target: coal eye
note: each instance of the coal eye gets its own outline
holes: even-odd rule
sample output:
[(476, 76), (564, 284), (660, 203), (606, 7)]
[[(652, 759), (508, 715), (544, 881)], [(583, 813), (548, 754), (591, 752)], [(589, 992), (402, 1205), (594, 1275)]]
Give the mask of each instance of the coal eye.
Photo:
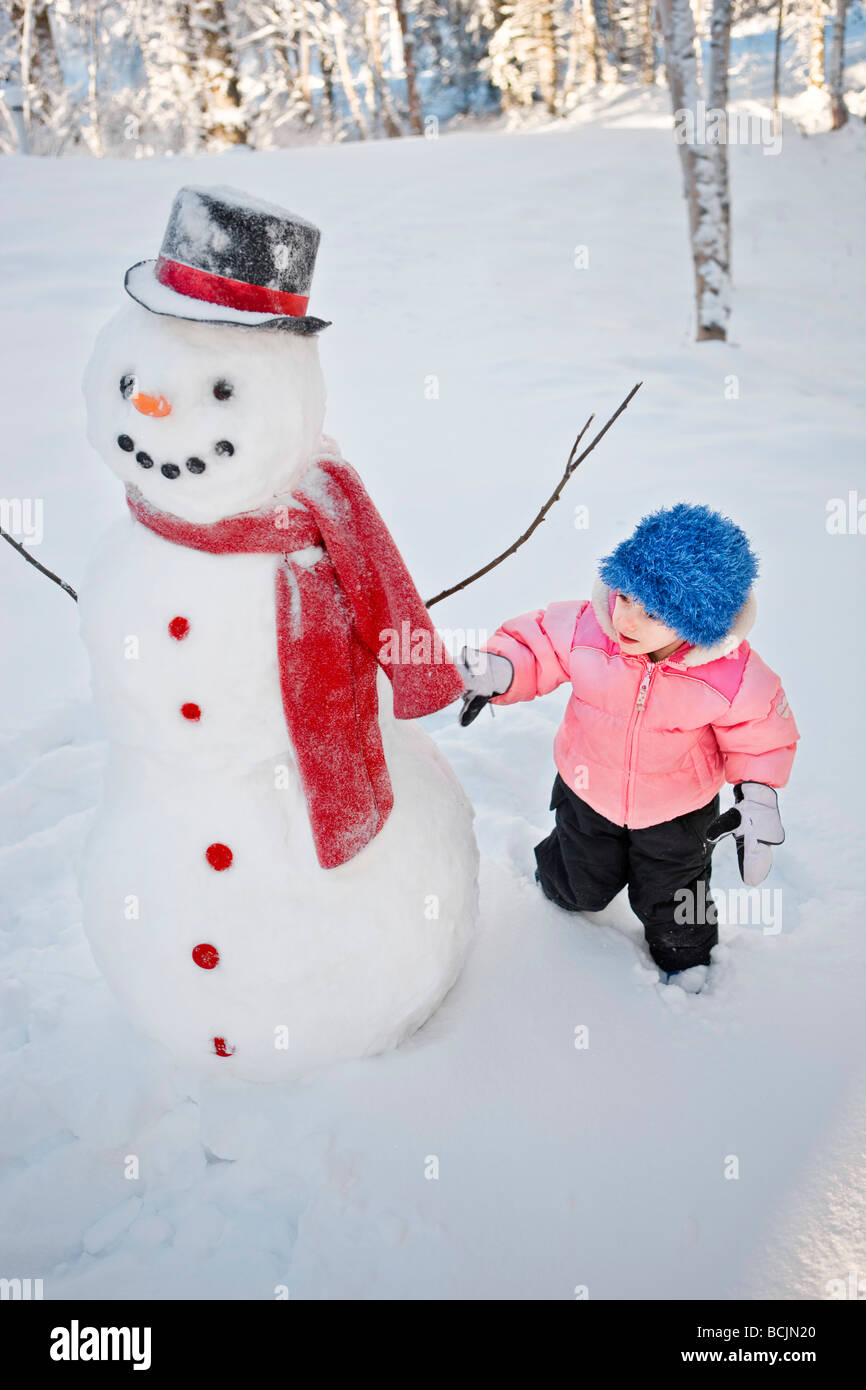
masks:
[(133, 375), (129, 374), (124, 374), (120, 380), (120, 389), (121, 395), (125, 398), (129, 398), (133, 393), (135, 386), (135, 379)]
[(221, 379), (213, 386), (213, 394), (216, 399), (221, 400), (226, 400), (232, 396), (233, 392), (233, 388), (230, 383)]

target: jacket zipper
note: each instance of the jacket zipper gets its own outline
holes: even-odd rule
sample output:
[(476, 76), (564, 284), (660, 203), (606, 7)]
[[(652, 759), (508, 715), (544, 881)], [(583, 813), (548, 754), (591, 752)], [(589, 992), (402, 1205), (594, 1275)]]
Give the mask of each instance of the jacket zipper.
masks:
[(640, 714), (644, 710), (647, 700), (649, 691), (656, 668), (660, 663), (645, 663), (646, 668), (639, 687), (629, 727), (625, 770), (626, 776), (624, 826), (628, 825), (628, 816), (630, 808), (631, 774), (634, 746), (637, 735), (637, 727)]

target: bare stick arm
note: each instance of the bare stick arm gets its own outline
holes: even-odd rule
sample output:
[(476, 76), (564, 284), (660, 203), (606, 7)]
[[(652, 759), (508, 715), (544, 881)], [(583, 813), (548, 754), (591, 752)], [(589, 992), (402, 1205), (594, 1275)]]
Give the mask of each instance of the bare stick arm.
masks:
[(77, 602), (79, 597), (74, 589), (57, 575), (39, 562), (24, 546), (0, 527), (0, 536), (21, 554), (28, 562), (54, 582)]
[(425, 603), (428, 608), (471, 584), (494, 568), (526, 542), (544, 519), (548, 511), (559, 498), (566, 483), (580, 464), (596, 446), (626, 408), (643, 383), (638, 382), (586, 448), (576, 457), (576, 452), (594, 417), (590, 416), (573, 445), (563, 474), (555, 490), (543, 505), (526, 531), (510, 546), (490, 562), (460, 582), (438, 594)]

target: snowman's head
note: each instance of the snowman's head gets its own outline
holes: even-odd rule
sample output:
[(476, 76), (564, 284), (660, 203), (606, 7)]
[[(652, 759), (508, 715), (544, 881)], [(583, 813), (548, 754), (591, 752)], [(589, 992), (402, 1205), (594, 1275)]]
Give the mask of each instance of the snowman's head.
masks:
[(135, 484), (150, 503), (193, 522), (208, 522), (263, 506), (296, 483), (316, 448), (324, 420), (325, 392), (316, 335), (189, 321), (153, 313), (133, 303), (123, 307), (101, 330), (84, 377), (89, 440), (121, 480)]

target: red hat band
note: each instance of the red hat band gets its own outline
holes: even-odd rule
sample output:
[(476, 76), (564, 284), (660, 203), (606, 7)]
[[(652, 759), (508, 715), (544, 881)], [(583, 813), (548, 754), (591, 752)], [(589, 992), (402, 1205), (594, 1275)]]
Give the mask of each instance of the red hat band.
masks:
[(160, 255), (155, 266), (155, 275), (159, 282), (178, 293), (203, 301), (238, 310), (282, 314), (300, 317), (306, 314), (309, 296), (276, 290), (204, 271)]

